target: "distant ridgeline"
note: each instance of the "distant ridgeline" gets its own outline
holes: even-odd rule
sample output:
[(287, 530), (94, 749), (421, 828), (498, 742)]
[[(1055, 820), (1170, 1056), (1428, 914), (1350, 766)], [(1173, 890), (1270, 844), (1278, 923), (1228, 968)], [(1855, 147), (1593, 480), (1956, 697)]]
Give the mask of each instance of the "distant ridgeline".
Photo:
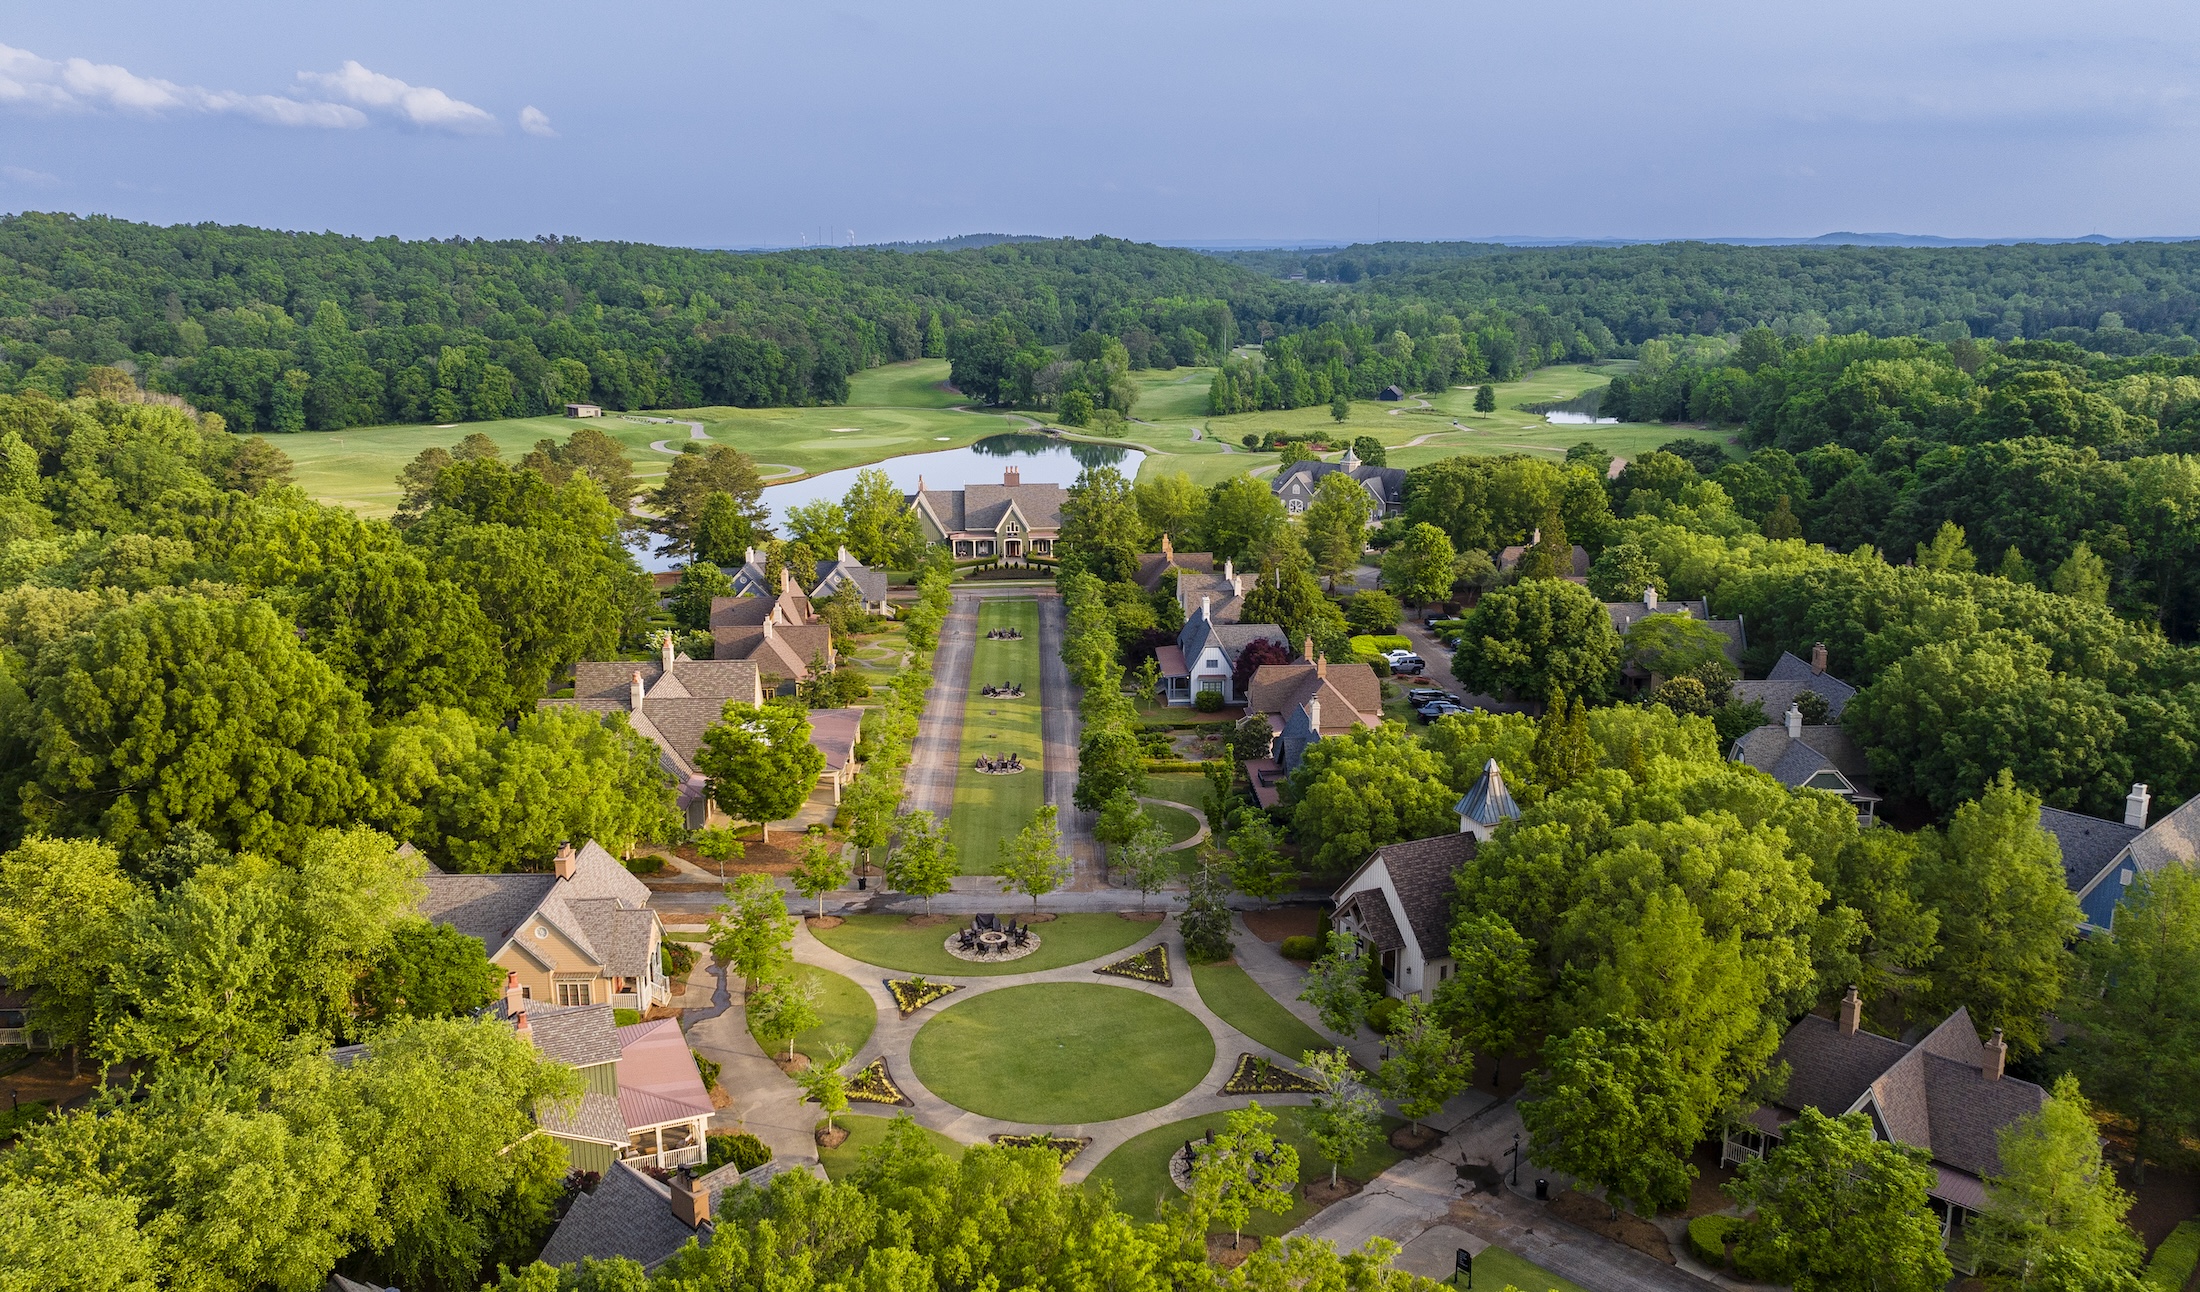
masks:
[[(1102, 238), (1039, 240), (983, 235), (924, 244), (747, 254), (570, 239), (405, 241), (203, 225), (163, 228), (98, 217), (27, 213), (0, 219), (0, 390), (72, 394), (92, 366), (119, 366), (250, 433), (406, 421), (448, 422), (540, 414), (583, 399), (611, 408), (798, 405), (844, 401), (852, 372), (918, 356), (950, 358), (956, 385), (974, 398), (1060, 411), (1067, 421), (1130, 408), (1126, 369), (1216, 364), (1215, 412), (1291, 407), (1461, 381), (1506, 380), (1547, 363), (1633, 356), (1649, 340), (1732, 339), (1761, 326), (1789, 339), (1843, 333), (2069, 341), (2105, 355), (2184, 354), (2200, 348), (2200, 244), (2131, 243), (1938, 248), (1685, 245), (1525, 248), (1466, 243), (1201, 253)], [(1243, 341), (1265, 343), (1263, 355), (1224, 360)]]

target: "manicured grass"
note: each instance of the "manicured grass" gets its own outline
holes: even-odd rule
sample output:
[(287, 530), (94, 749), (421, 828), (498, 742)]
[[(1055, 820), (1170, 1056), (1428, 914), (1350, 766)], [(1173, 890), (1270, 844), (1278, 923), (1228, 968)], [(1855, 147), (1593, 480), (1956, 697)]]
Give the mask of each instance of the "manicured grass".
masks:
[(884, 631), (855, 636), (853, 650), (841, 658), (854, 664), (875, 685), (888, 681), (902, 670), (904, 655), (908, 648), (906, 630), (900, 627), (893, 627)]
[(1151, 819), (1169, 833), (1171, 844), (1180, 843), (1193, 837), (1198, 831), (1199, 823), (1197, 818), (1182, 809), (1155, 803), (1146, 803), (1141, 805)]
[(1193, 981), (1202, 1001), (1210, 1010), (1243, 1033), (1295, 1063), (1307, 1050), (1327, 1050), (1334, 1045), (1274, 998), (1236, 964), (1223, 964), (1191, 966)]
[(971, 402), (969, 398), (946, 387), (951, 365), (945, 359), (920, 359), (880, 366), (852, 375), (848, 407), (944, 408)]
[[(1218, 1133), (1227, 1129), (1226, 1114), (1219, 1112), (1155, 1128), (1131, 1139), (1110, 1153), (1086, 1178), (1086, 1184), (1108, 1183), (1114, 1187), (1117, 1206), (1133, 1219), (1143, 1221), (1156, 1217), (1161, 1201), (1184, 1198), (1169, 1179), (1168, 1160), (1188, 1140), (1202, 1137), (1210, 1128)], [(1327, 1178), (1331, 1165), (1312, 1145), (1301, 1122), (1302, 1107), (1271, 1107), (1278, 1119), (1272, 1133), (1298, 1150), (1301, 1182)], [(1387, 1144), (1388, 1133), (1404, 1123), (1397, 1118), (1383, 1117), (1383, 1137), (1363, 1152), (1344, 1173), (1364, 1182), (1385, 1170), (1405, 1156)], [(1317, 1213), (1301, 1196), (1287, 1214), (1256, 1212), (1245, 1227), (1246, 1236), (1281, 1236)]]
[(1203, 772), (1169, 772), (1148, 775), (1146, 795), (1204, 808), (1208, 785)]
[[(856, 914), (836, 928), (810, 930), (822, 943), (865, 964), (936, 977), (975, 977), (1008, 975), (1069, 966), (1116, 952), (1157, 932), (1156, 924), (1122, 919), (1114, 914), (1072, 913), (1035, 927), (1041, 941), (1040, 950), (1018, 960), (996, 963), (963, 961), (948, 954), (943, 945), (954, 924), (910, 925), (904, 915)], [(1011, 903), (1000, 907), (1004, 914), (1023, 916)]]
[(1474, 1281), (1477, 1288), (1497, 1289), (1511, 1287), (1521, 1292), (1585, 1292), (1579, 1286), (1503, 1248), (1490, 1245), (1474, 1258)]
[[(859, 985), (844, 976), (815, 966), (797, 963), (793, 969), (799, 978), (816, 983), (820, 989), (816, 1007), (822, 1021), (818, 1026), (795, 1034), (794, 1050), (814, 1058), (834, 1043), (847, 1046), (851, 1054), (861, 1050), (877, 1024), (878, 1010), (874, 1001)], [(757, 1035), (752, 1025), (752, 1036), (768, 1053), (784, 1053), (786, 1042), (783, 1038), (770, 1039)]]
[[(819, 1150), (819, 1156), (829, 1179), (843, 1179), (859, 1167), (862, 1154), (883, 1142), (887, 1129), (896, 1118), (863, 1114), (840, 1114), (833, 1119), (835, 1126), (849, 1129), (849, 1137), (837, 1148)], [(936, 1131), (924, 1128), (924, 1135), (950, 1157), (960, 1157), (965, 1146)], [(821, 1118), (817, 1125), (824, 1126)]]
[[(980, 605), (965, 711), (950, 835), (957, 848), (961, 873), (978, 875), (998, 874), (1001, 844), (1029, 825), (1044, 801), (1037, 601), (988, 600)], [(999, 758), (1013, 751), (1021, 756), (1024, 772), (999, 776), (976, 771), (975, 762), (982, 755)], [(983, 697), (982, 686), (1021, 683), (1025, 693), (1021, 698)], [(998, 628), (1018, 628), (1025, 634), (1018, 640), (990, 640), (983, 634)]]
[(1065, 1126), (1113, 1120), (1167, 1104), (1196, 1086), (1214, 1066), (1214, 1042), (1193, 1014), (1164, 999), (1131, 989), (1081, 983), (1043, 983), (1006, 988), (950, 1005), (919, 1030), (911, 1045), (911, 1068), (930, 1091), (955, 1106), (990, 1117), (1031, 1124)]

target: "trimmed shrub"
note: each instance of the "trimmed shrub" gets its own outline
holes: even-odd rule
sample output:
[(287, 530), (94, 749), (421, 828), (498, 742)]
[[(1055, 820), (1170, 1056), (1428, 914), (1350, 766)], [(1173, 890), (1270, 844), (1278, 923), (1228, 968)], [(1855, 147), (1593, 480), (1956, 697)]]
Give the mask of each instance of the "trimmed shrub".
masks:
[(1225, 707), (1224, 697), (1220, 691), (1201, 691), (1195, 698), (1193, 707), (1200, 713), (1217, 713)]
[(1725, 1268), (1727, 1261), (1726, 1245), (1746, 1223), (1739, 1217), (1715, 1214), (1697, 1217), (1687, 1224), (1687, 1238), (1690, 1250), (1698, 1259), (1715, 1269)]
[(745, 1132), (723, 1134), (712, 1134), (707, 1137), (708, 1152), (707, 1165), (711, 1170), (726, 1165), (735, 1165), (743, 1174), (771, 1161), (772, 1151), (755, 1135)]
[(1311, 935), (1298, 935), (1285, 938), (1280, 945), (1280, 953), (1287, 959), (1302, 962), (1311, 962), (1319, 957), (1320, 951), (1321, 939)]
[(614, 1015), (615, 1026), (629, 1026), (643, 1022), (641, 1011), (623, 1008), (614, 1008)]
[(691, 1049), (691, 1053), (697, 1066), (699, 1076), (707, 1090), (718, 1085), (723, 1065)]
[(1400, 999), (1385, 995), (1370, 1007), (1368, 1014), (1368, 1025), (1379, 1034), (1388, 1035), (1404, 1003)]
[(2183, 1221), (2157, 1248), (2142, 1275), (2142, 1282), (2149, 1288), (2172, 1292), (2183, 1288), (2189, 1283), (2200, 1260), (2200, 1219)]

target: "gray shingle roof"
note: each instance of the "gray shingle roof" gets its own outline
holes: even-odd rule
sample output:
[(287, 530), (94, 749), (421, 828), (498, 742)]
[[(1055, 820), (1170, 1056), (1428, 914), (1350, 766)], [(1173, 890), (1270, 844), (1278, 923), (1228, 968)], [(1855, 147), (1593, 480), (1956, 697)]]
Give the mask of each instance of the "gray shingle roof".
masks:
[(1435, 959), (1449, 954), (1449, 930), (1452, 901), (1456, 891), (1456, 873), (1474, 857), (1478, 843), (1471, 834), (1457, 833), (1383, 846), (1376, 850), (1405, 909), (1403, 913), (1425, 958)]
[(1733, 688), (1735, 697), (1745, 704), (1753, 700), (1762, 703), (1768, 716), (1778, 718), (1793, 704), (1797, 695), (1804, 691), (1815, 693), (1826, 701), (1831, 716), (1838, 719), (1849, 701), (1857, 692), (1857, 688), (1828, 673), (1814, 673), (1808, 663), (1789, 652), (1784, 652), (1764, 680), (1739, 682)]
[(1488, 759), (1485, 768), (1454, 807), (1455, 814), (1492, 828), (1503, 820), (1519, 819), (1520, 811), (1509, 793), (1496, 760)]
[(587, 1090), (572, 1102), (546, 1101), (536, 1108), (536, 1121), (547, 1134), (625, 1147), (631, 1139), (619, 1095)]
[(2200, 796), (2195, 796), (2156, 822), (2132, 844), (2133, 858), (2141, 870), (2153, 872), (2172, 862), (2189, 863), (2200, 857), (2200, 805)]
[(1774, 722), (1747, 732), (1736, 740), (1730, 756), (1766, 772), (1790, 788), (1802, 787), (1812, 776), (1829, 769), (1839, 772), (1864, 798), (1877, 798), (1871, 784), (1869, 766), (1862, 751), (1841, 727), (1832, 725), (1804, 725), (1801, 740), (1789, 738), (1784, 723)]
[(540, 1002), (531, 1002), (525, 1013), (534, 1047), (545, 1057), (577, 1068), (617, 1062), (621, 1052), (613, 1007), (608, 1003), (569, 1007), (548, 1006)]
[(1218, 623), (1213, 628), (1212, 637), (1233, 660), (1254, 640), (1269, 640), (1288, 648), (1288, 643), (1281, 628), (1276, 625), (1268, 624)]
[(2143, 831), (2125, 824), (2043, 806), (2040, 811), (2040, 826), (2056, 837), (2060, 847), (2067, 885), (2073, 893), (2083, 892)]
[(595, 1192), (577, 1197), (540, 1254), (541, 1261), (554, 1266), (574, 1264), (585, 1258), (606, 1259), (623, 1256), (650, 1268), (664, 1261), (697, 1235), (672, 1213), (670, 1188), (621, 1161), (603, 1174)]
[(1359, 933), (1373, 944), (1377, 950), (1400, 950), (1406, 945), (1385, 895), (1380, 889), (1369, 888), (1356, 892), (1337, 904), (1338, 914), (1351, 916), (1358, 927)]
[(426, 891), (419, 907), (422, 916), (483, 941), (489, 955), (494, 955), (543, 901), (558, 882), (554, 874), (521, 873), (507, 874), (452, 874), (430, 873), (423, 878)]

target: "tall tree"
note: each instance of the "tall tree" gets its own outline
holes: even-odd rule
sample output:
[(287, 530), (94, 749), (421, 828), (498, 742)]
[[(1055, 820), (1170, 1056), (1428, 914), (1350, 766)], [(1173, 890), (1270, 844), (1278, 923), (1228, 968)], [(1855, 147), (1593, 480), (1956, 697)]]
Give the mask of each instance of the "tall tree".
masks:
[(98, 841), (33, 838), (0, 858), (0, 973), (15, 989), (30, 992), (30, 1026), (46, 1035), (53, 1046), (75, 1049), (90, 1039), (99, 1004), (129, 946), (129, 932), (143, 916), (144, 896), (124, 872), (114, 849)]
[(733, 596), (736, 590), (732, 580), (718, 566), (703, 562), (691, 562), (685, 566), (666, 601), (678, 626), (693, 631), (707, 630), (710, 626), (711, 605), (714, 599)]
[(2064, 1075), (2042, 1109), (2002, 1128), (1998, 1136), (1999, 1172), (1986, 1178), (1986, 1206), (1965, 1228), (1982, 1265), (2017, 1279), (2021, 1287), (2039, 1287), (2061, 1292), (2100, 1289), (2135, 1289), (2144, 1246), (2124, 1220), (2135, 1199), (2118, 1186), (2102, 1152), (2100, 1131), (2074, 1077)]
[(888, 878), (894, 889), (922, 897), (926, 902), (926, 914), (930, 913), (930, 899), (948, 890), (958, 870), (955, 846), (948, 838), (947, 827), (928, 811), (919, 811), (896, 818), (897, 840), (892, 849), (888, 865)]
[(1451, 809), (1457, 798), (1445, 781), (1445, 768), (1421, 742), (1396, 723), (1377, 728), (1359, 728), (1344, 735), (1326, 738), (1308, 747), (1300, 766), (1285, 783), (1281, 800), (1292, 815), (1292, 830), (1302, 849), (1302, 859), (1320, 874), (1340, 875), (1363, 860), (1377, 847), (1457, 829)]
[(1687, 1158), (1705, 1129), (1702, 1117), (1687, 1095), (1684, 1079), (1665, 1051), (1663, 1039), (1643, 1021), (1614, 1018), (1597, 1027), (1583, 1027), (1545, 1043), (1543, 1067), (1531, 1076), (1520, 1107), (1522, 1120), (1532, 1140), (1531, 1159), (1606, 1189), (1615, 1218), (1622, 1202), (1644, 1211), (1685, 1200), (1694, 1171)]
[(1013, 892), (1029, 896), (1036, 912), (1040, 899), (1068, 882), (1071, 876), (1071, 861), (1063, 854), (1056, 805), (1048, 804), (1041, 807), (1031, 822), (1024, 827), (1013, 840), (1003, 839), (1000, 844), (1000, 878), (1003, 892)]
[(1250, 564), (1286, 530), (1289, 516), (1267, 482), (1235, 475), (1209, 488), (1197, 539), (1198, 545), (1213, 554), (1216, 560), (1233, 560), (1242, 565)]
[(1350, 931), (1339, 929), (1330, 932), (1328, 950), (1310, 966), (1298, 999), (1314, 1005), (1322, 1025), (1345, 1037), (1356, 1037), (1377, 997), (1370, 983), (1369, 964), (1363, 942)]
[(709, 779), (713, 801), (730, 816), (759, 824), (767, 841), (770, 821), (792, 817), (814, 789), (825, 762), (824, 753), (811, 744), (811, 725), (802, 709), (774, 703), (756, 706), (727, 701), (721, 721), (706, 730), (695, 764)]
[(1356, 566), (1367, 545), (1367, 530), (1372, 513), (1372, 501), (1365, 486), (1342, 470), (1325, 474), (1301, 518), (1305, 544), (1317, 570), (1330, 584)]
[(1449, 599), (1456, 578), (1457, 554), (1450, 537), (1436, 525), (1421, 523), (1415, 525), (1383, 556), (1381, 569), (1383, 586), (1407, 604), (1420, 605)]
[(1469, 615), (1452, 668), (1460, 682), (1480, 693), (1545, 699), (1560, 689), (1572, 696), (1594, 699), (1608, 694), (1620, 660), (1621, 642), (1603, 605), (1585, 589), (1562, 580), (1535, 580), (1485, 593)]
[(1195, 1143), (1191, 1173), (1193, 1210), (1209, 1223), (1232, 1227), (1234, 1249), (1254, 1209), (1282, 1215), (1294, 1206), (1299, 1163), (1297, 1150), (1272, 1132), (1277, 1117), (1253, 1101), (1245, 1108), (1225, 1114), (1226, 1129), (1204, 1142)]
[(768, 533), (768, 513), (761, 503), (763, 483), (754, 459), (726, 445), (713, 443), (698, 449), (691, 446), (674, 458), (665, 478), (655, 493), (664, 554), (695, 554), (708, 506), (717, 497), (730, 498), (733, 518), (748, 535), (729, 533), (713, 536), (721, 555), (730, 548), (735, 554)]
[(744, 977), (746, 990), (751, 992), (790, 961), (789, 947), (796, 927), (775, 884), (769, 875), (753, 872), (741, 874), (726, 889), (726, 901), (716, 908), (709, 934), (713, 955)]
[(1139, 556), (1152, 541), (1128, 481), (1111, 466), (1088, 467), (1068, 490), (1063, 502), (1056, 551), (1064, 571), (1090, 573), (1108, 583), (1127, 582), (1137, 574)]
[(2143, 1183), (2146, 1162), (2166, 1160), (2183, 1138), (2200, 1132), (2200, 875), (2186, 867), (2173, 865), (2137, 875), (2116, 911), (2112, 932), (2098, 932), (2076, 941), (2077, 965), (2057, 1014), (2073, 1031), (2062, 1052), (2073, 1070), (2112, 1109), (2131, 1120), (2135, 1141), (2135, 1181)]
[(1446, 1101), (1468, 1087), (1472, 1072), (1472, 1057), (1417, 996), (1408, 996), (1389, 1032), (1390, 1057), (1384, 1060), (1376, 1078), (1383, 1091), (1398, 1103), (1400, 1112), (1411, 1119), (1418, 1131), (1420, 1120), (1440, 1110)]
[(1309, 1141), (1331, 1163), (1331, 1187), (1336, 1188), (1340, 1168), (1349, 1167), (1380, 1134), (1381, 1106), (1375, 1094), (1360, 1082), (1350, 1056), (1341, 1049), (1305, 1051), (1300, 1058), (1307, 1077), (1319, 1087), (1303, 1120)]
[(903, 492), (897, 487), (883, 469), (871, 468), (860, 471), (841, 503), (847, 524), (847, 545), (855, 559), (872, 568), (907, 568), (920, 558), (922, 542), (918, 522)]
[(1861, 1287), (1896, 1292), (1936, 1292), (1948, 1283), (1952, 1270), (1940, 1240), (1940, 1223), (1931, 1210), (1929, 1192), (1937, 1181), (1926, 1151), (1876, 1138), (1868, 1117), (1859, 1113), (1831, 1119), (1807, 1107), (1786, 1129), (1782, 1143), (1763, 1159), (1744, 1163), (1726, 1190), (1746, 1206), (1757, 1208), (1740, 1241), (1762, 1263), (1789, 1271), (1798, 1292), (1842, 1292)]
[(851, 867), (842, 844), (814, 827), (804, 838), (798, 853), (797, 861), (789, 876), (797, 892), (806, 899), (816, 899), (820, 918), (825, 914), (824, 899), (826, 894), (844, 887), (851, 876)]

